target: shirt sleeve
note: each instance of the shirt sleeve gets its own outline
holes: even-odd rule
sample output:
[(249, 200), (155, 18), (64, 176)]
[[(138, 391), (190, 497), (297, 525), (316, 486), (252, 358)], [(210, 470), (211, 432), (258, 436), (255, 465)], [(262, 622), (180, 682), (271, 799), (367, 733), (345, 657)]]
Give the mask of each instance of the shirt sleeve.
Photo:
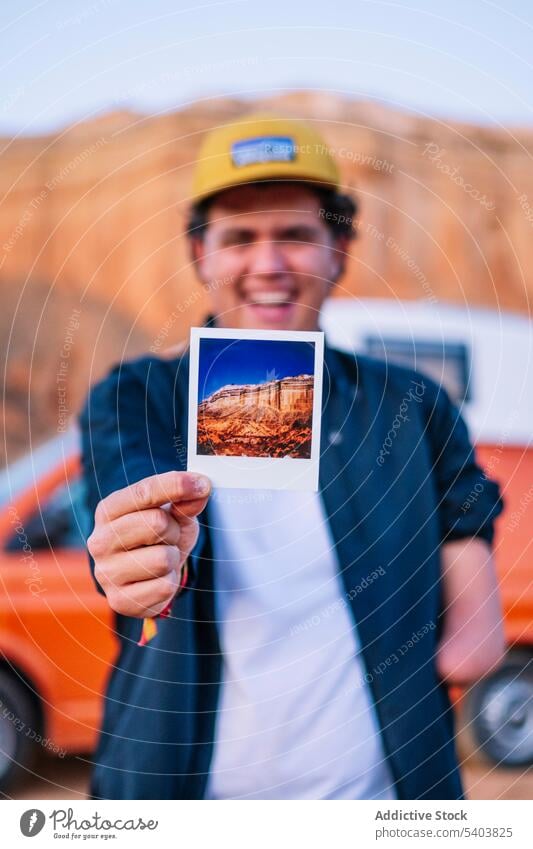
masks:
[(432, 462), (438, 497), (438, 509), (441, 544), (468, 537), (479, 537), (492, 544), (494, 533), (494, 520), (502, 512), (504, 505), (497, 482), (489, 478), (477, 462), (474, 448), (470, 440), (467, 427), (458, 409), (452, 402), (445, 388), (424, 379), (429, 389), (426, 401), (427, 423), (432, 451)]
[[(94, 526), (94, 512), (99, 501), (111, 493), (151, 475), (180, 468), (180, 462), (175, 455), (171, 429), (172, 410), (169, 414), (170, 422), (165, 424), (154, 399), (168, 395), (168, 387), (158, 385), (157, 376), (150, 375), (150, 361), (145, 364), (123, 364), (113, 369), (107, 377), (91, 389), (79, 417), (81, 437), (81, 453), (82, 469), (86, 490), (86, 503), (91, 520), (89, 534)], [(188, 558), (187, 582), (181, 581), (180, 592), (194, 582), (194, 571)], [(89, 555), (90, 567), (94, 578), (94, 559)], [(99, 593), (104, 591), (94, 579)]]

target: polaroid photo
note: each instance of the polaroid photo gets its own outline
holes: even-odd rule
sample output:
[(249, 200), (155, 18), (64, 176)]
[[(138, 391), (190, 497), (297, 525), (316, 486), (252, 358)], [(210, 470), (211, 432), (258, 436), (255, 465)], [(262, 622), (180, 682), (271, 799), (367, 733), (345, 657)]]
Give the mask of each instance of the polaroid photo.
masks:
[(190, 342), (189, 412), (188, 435), (188, 470), (206, 474), (216, 487), (318, 491), (324, 344), (324, 332), (300, 331), (271, 331), (212, 328), (192, 328)]

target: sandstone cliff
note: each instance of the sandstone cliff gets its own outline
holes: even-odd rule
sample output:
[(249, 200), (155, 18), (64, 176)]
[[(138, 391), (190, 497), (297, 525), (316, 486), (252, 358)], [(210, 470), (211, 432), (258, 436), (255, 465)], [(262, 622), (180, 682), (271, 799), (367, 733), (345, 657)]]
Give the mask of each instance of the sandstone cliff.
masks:
[(300, 375), (253, 385), (230, 385), (222, 387), (202, 402), (198, 408), (198, 453), (211, 455), (309, 458), (311, 450), (313, 396), (313, 376)]
[(267, 406), (283, 412), (303, 411), (308, 412), (312, 407), (314, 379), (308, 375), (293, 376), (254, 385), (227, 385), (216, 391), (199, 406), (199, 410), (213, 412), (217, 409), (221, 411), (235, 405), (256, 407), (261, 406)]

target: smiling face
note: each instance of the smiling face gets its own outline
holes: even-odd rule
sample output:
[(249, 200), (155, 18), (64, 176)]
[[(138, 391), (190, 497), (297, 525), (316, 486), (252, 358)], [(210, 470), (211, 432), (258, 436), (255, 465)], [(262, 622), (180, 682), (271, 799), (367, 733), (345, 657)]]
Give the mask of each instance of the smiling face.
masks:
[(192, 245), (200, 280), (209, 287), (212, 311), (218, 327), (265, 329), (315, 330), (322, 303), (343, 270), (347, 242), (341, 238), (336, 238), (320, 213), (320, 202), (313, 189), (303, 185), (267, 183), (261, 186), (239, 186), (220, 193), (210, 205), (203, 238), (194, 238)]

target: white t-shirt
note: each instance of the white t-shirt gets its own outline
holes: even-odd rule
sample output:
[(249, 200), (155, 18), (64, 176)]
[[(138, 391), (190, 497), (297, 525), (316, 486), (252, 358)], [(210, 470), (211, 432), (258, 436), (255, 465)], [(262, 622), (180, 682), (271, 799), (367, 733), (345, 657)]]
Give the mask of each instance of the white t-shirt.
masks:
[(319, 494), (283, 491), (219, 489), (212, 494), (208, 509), (214, 552), (214, 578), (219, 637), (223, 658), (223, 671), (215, 729), (215, 745), (206, 794), (207, 799), (396, 799), (396, 794), (378, 728), (375, 710), (364, 675), (354, 618), (344, 596), (333, 544)]

